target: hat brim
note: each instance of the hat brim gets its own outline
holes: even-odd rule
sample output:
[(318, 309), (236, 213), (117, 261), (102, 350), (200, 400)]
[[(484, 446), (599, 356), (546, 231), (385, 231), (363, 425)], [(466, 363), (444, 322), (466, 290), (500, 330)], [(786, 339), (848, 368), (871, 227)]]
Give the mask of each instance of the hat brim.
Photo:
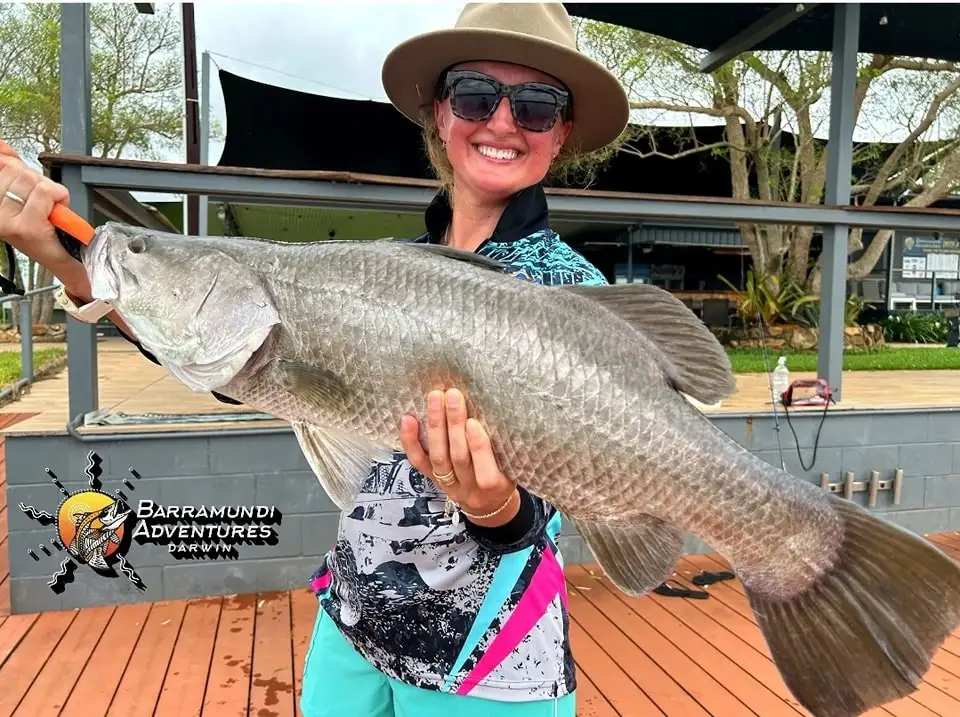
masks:
[(500, 30), (462, 28), (435, 31), (410, 38), (394, 48), (385, 59), (382, 70), (382, 81), (386, 94), (397, 109), (417, 124), (422, 124), (421, 110), (432, 107), (436, 82), (441, 72), (452, 65), (470, 61), (495, 61), (527, 66), (553, 76), (565, 84), (573, 95), (573, 127), (565, 145), (581, 152), (590, 152), (604, 147), (617, 139), (629, 122), (629, 103), (622, 85), (606, 68), (583, 54), (555, 43), (515, 32)]

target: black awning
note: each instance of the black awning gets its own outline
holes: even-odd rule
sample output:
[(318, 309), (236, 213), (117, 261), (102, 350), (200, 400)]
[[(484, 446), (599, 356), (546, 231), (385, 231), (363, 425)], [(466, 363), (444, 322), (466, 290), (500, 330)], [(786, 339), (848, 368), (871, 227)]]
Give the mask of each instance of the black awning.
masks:
[[(419, 128), (387, 102), (351, 100), (301, 92), (257, 82), (220, 69), (219, 74), (226, 110), (226, 139), (219, 166), (282, 170), (320, 170), (381, 175), (391, 177), (433, 179), (421, 143)], [(707, 146), (723, 140), (723, 126), (647, 127), (656, 136), (655, 150), (667, 156), (640, 156), (623, 152), (616, 155), (598, 175), (589, 189), (651, 194), (728, 197), (732, 194), (729, 160), (708, 150), (673, 159), (668, 156), (691, 148), (694, 142)], [(655, 147), (647, 136), (634, 144), (647, 154)], [(793, 134), (783, 131), (780, 142), (785, 149), (795, 146)], [(879, 161), (896, 145), (883, 145)], [(855, 177), (863, 174), (863, 167), (855, 167)]]
[[(669, 38), (697, 48), (713, 50), (781, 5), (771, 3), (563, 3), (571, 15), (635, 29)], [(960, 61), (960, 3), (863, 3), (860, 7), (861, 14), (859, 52)], [(830, 51), (833, 47), (833, 20), (835, 3), (822, 3), (757, 45), (760, 50), (809, 50)], [(886, 24), (881, 24), (882, 17), (886, 17)]]

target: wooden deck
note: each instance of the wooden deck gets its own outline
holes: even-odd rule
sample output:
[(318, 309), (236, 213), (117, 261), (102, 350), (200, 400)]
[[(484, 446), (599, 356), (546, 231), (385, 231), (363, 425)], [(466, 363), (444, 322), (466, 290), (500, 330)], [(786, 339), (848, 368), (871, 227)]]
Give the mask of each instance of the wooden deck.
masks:
[[(292, 717), (299, 714), (300, 677), (318, 603), (307, 590), (95, 608), (0, 618), (0, 717), (95, 717), (199, 715), (221, 717)], [(707, 601), (652, 595), (628, 599), (587, 566), (569, 568), (572, 646), (579, 673), (579, 717), (796, 717), (809, 714), (795, 703), (779, 676), (737, 581), (710, 586)], [(884, 717), (956, 717), (960, 712), (960, 635), (953, 636), (938, 654), (922, 688), (913, 695), (868, 714)], [(721, 562), (706, 556), (684, 560), (677, 582), (682, 583), (701, 569), (725, 569)], [(960, 557), (960, 539), (953, 535), (935, 538)]]
[[(0, 687), (0, 717), (168, 717), (190, 715), (208, 717), (299, 717), (300, 678), (318, 603), (307, 590), (92, 608), (10, 616), (6, 535), (7, 508), (0, 436)], [(776, 669), (738, 581), (725, 581), (705, 588), (711, 597), (705, 600), (649, 595), (636, 599), (624, 596), (593, 566), (570, 566), (567, 571), (571, 615), (570, 634), (579, 677), (579, 717), (796, 717), (809, 714), (794, 702)], [(875, 717), (956, 717), (960, 712), (960, 631), (939, 651), (920, 691), (871, 714)], [(674, 583), (694, 588), (691, 578), (702, 570), (728, 570), (723, 560), (708, 556), (692, 556), (681, 561)], [(960, 533), (929, 537), (960, 560)], [(0, 414), (0, 426), (30, 419), (29, 414)]]
[[(100, 408), (110, 412), (134, 415), (153, 413), (180, 416), (187, 414), (237, 414), (254, 412), (248, 408), (221, 403), (208, 394), (193, 392), (162, 368), (146, 360), (127, 342), (120, 338), (106, 338), (98, 342)], [(844, 374), (844, 399), (830, 410), (949, 407), (958, 407), (956, 381), (957, 371), (902, 371), (848, 372)], [(68, 370), (38, 382), (18, 401), (0, 410), (35, 414), (30, 418), (2, 431), (12, 433), (64, 434), (69, 420), (67, 400)], [(738, 392), (718, 408), (704, 408), (707, 414), (738, 412), (770, 413), (769, 380), (765, 374), (737, 375)], [(179, 430), (199, 430), (228, 425), (224, 420), (202, 423), (116, 425), (81, 428), (83, 432), (114, 432)], [(791, 374), (793, 380), (815, 378), (814, 374), (797, 372)], [(256, 425), (285, 425), (279, 421), (257, 420)], [(230, 427), (250, 425), (249, 421), (231, 421)], [(790, 409), (792, 411), (823, 411), (820, 407)]]

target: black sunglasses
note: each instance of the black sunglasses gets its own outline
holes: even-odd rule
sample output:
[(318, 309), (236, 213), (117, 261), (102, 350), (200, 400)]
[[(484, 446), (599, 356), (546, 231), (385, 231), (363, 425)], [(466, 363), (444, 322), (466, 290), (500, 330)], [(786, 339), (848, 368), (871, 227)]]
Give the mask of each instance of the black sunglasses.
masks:
[(505, 85), (489, 75), (475, 71), (453, 70), (447, 72), (442, 79), (441, 100), (449, 97), (452, 111), (459, 118), (470, 121), (485, 121), (491, 117), (504, 97), (509, 99), (513, 118), (518, 127), (535, 132), (545, 132), (552, 129), (561, 113), (567, 114), (570, 106), (570, 95), (568, 91), (544, 83), (530, 82), (513, 85)]

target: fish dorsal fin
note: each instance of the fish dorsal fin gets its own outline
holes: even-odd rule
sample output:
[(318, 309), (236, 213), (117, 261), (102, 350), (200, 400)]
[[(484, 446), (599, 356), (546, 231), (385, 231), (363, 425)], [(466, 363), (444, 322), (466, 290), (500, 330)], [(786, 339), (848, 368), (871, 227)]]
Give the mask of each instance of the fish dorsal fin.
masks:
[(416, 243), (408, 242), (403, 245), (423, 251), (427, 251), (446, 258), (463, 262), (500, 273), (505, 273), (509, 270), (506, 264), (477, 253), (445, 245)]
[(563, 289), (597, 302), (645, 335), (660, 349), (662, 360), (668, 363), (663, 368), (677, 389), (700, 402), (709, 405), (730, 397), (736, 392), (737, 386), (728, 355), (718, 340), (701, 320), (683, 303), (667, 291), (648, 284), (632, 283), (600, 286), (562, 285)]

